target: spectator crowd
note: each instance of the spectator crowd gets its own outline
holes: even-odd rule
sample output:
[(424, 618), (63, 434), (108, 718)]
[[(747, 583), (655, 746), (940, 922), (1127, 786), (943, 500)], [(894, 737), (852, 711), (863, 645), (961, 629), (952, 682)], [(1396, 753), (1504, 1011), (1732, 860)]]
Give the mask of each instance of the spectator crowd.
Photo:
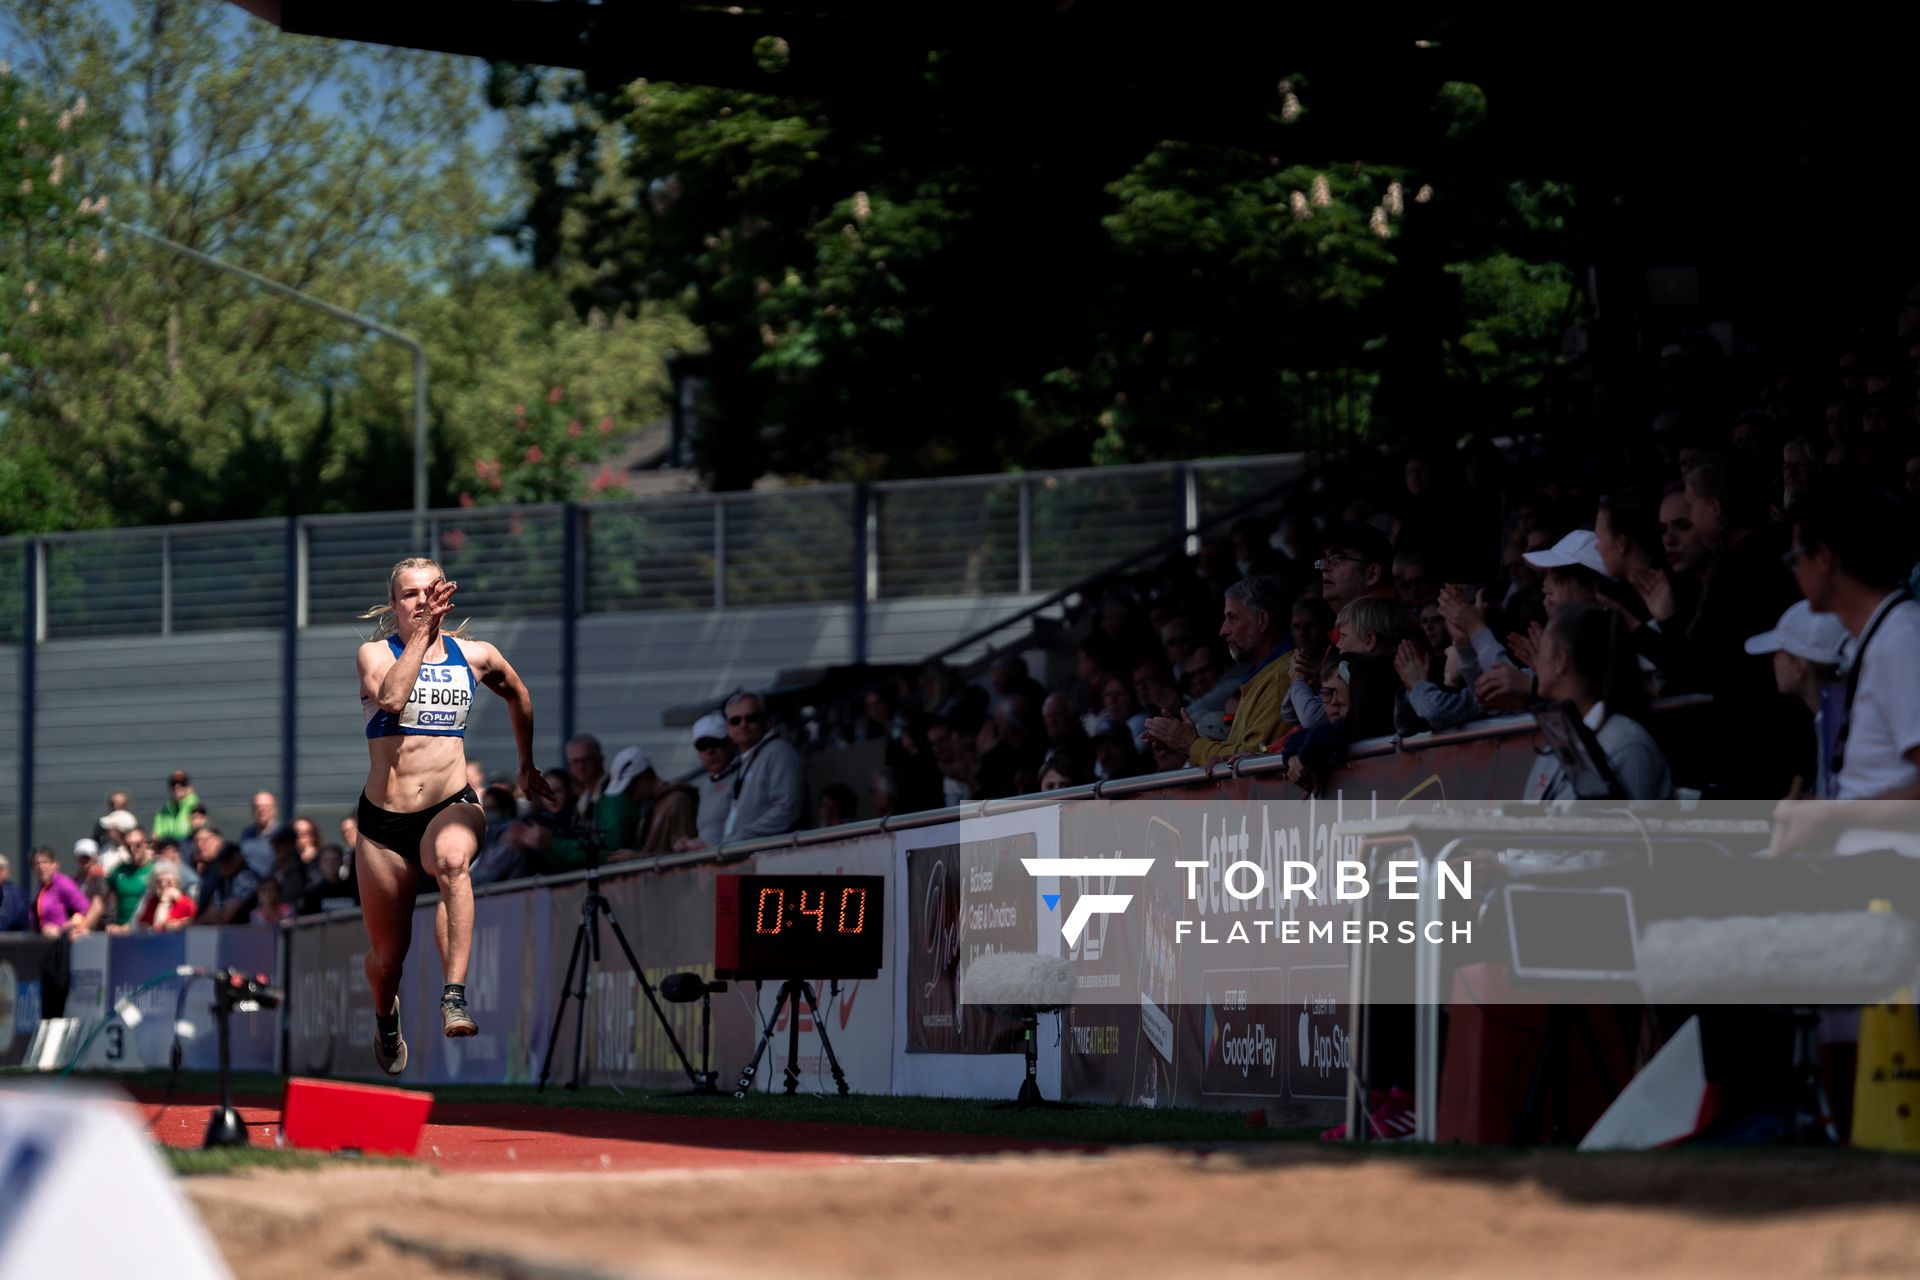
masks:
[(341, 820), (338, 843), (326, 842), (316, 821), (305, 816), (285, 820), (274, 794), (263, 790), (252, 797), (247, 823), (231, 838), (216, 825), (185, 771), (175, 770), (166, 781), (167, 798), (143, 827), (127, 791), (112, 793), (92, 832), (73, 841), (70, 875), (51, 846), (31, 849), (32, 887), (13, 884), (9, 861), (0, 856), (0, 932), (33, 931), (50, 937), (171, 931), (192, 926), (278, 922), (297, 914), (353, 905), (356, 900), (349, 851), (357, 841), (352, 817)]
[[(1920, 515), (1920, 286), (1821, 355), (1797, 362), (1754, 351), (1724, 352), (1711, 338), (1670, 343), (1638, 378), (1589, 360), (1568, 365), (1534, 433), (1434, 447), (1413, 435), (1323, 465), (1275, 511), (1239, 520), (1226, 537), (1086, 592), (1068, 605), (1079, 643), (1070, 657), (1041, 649), (997, 654), (978, 680), (939, 663), (886, 682), (836, 722), (809, 724), (799, 736), (828, 741), (885, 740), (885, 765), (870, 778), (871, 812), (881, 815), (1271, 755), (1306, 793), (1324, 788), (1357, 741), (1412, 736), (1506, 714), (1565, 714), (1591, 735), (1616, 798), (1920, 798), (1920, 605), (1912, 601)], [(1681, 751), (1650, 705), (1689, 693), (1710, 695)], [(1580, 784), (1545, 755), (1524, 799), (1572, 798)]]
[[(478, 885), (894, 814), (1262, 756), (1275, 757), (1304, 794), (1326, 788), (1356, 744), (1553, 707), (1590, 736), (1613, 796), (1662, 800), (1682, 789), (1710, 797), (1795, 799), (1920, 798), (1920, 604), (1913, 600), (1920, 525), (1920, 286), (1813, 358), (1789, 361), (1700, 339), (1669, 344), (1652, 367), (1622, 371), (1588, 360), (1564, 367), (1534, 432), (1435, 447), (1427, 431), (1324, 464), (1275, 511), (1242, 519), (1224, 536), (1070, 601), (1074, 651), (1000, 652), (976, 677), (939, 662), (886, 679), (845, 710), (782, 728), (762, 695), (741, 692), (691, 726), (700, 769), (686, 781), (663, 777), (640, 746), (614, 753), (583, 733), (546, 777), (554, 798), (531, 803), (476, 762), (468, 770), (487, 820), (472, 876)], [(312, 817), (285, 818), (272, 792), (259, 792), (226, 835), (179, 770), (144, 827), (125, 792), (112, 794), (93, 832), (73, 844), (71, 876), (50, 847), (32, 849), (30, 888), (0, 859), (0, 928), (59, 935), (278, 920), (355, 901), (352, 817), (330, 842)], [(811, 794), (799, 745), (876, 742), (885, 756), (861, 797), (841, 783)], [(1676, 752), (1650, 708), (1657, 698), (1709, 694), (1701, 751)], [(1545, 754), (1524, 798), (1571, 798), (1581, 783)]]
[[(0, 854), (0, 932), (34, 931), (50, 937), (167, 931), (196, 926), (251, 923), (270, 924), (357, 903), (352, 853), (358, 841), (354, 816), (339, 819), (339, 843), (328, 843), (312, 817), (285, 818), (272, 791), (253, 795), (246, 824), (230, 836), (217, 826), (186, 772), (177, 770), (166, 780), (167, 798), (143, 827), (127, 792), (113, 792), (92, 833), (74, 841), (70, 875), (51, 846), (33, 848), (31, 885), (15, 884), (7, 858)], [(693, 725), (692, 739), (703, 769), (691, 782), (662, 779), (643, 747), (627, 746), (608, 761), (598, 738), (582, 733), (567, 742), (565, 765), (544, 771), (552, 797), (529, 803), (505, 778), (489, 778), (482, 762), (469, 762), (468, 775), (486, 816), (484, 837), (470, 876), (476, 886), (789, 832), (807, 821), (805, 768), (799, 749), (776, 732), (760, 696), (741, 692)], [(852, 814), (855, 798), (829, 788), (818, 813), (825, 826)]]

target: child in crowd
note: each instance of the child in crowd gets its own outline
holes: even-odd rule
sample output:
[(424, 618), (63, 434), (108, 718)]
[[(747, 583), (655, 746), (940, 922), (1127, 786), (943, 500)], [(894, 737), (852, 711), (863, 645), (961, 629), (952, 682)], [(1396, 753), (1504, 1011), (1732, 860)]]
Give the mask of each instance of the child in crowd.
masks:
[(1816, 744), (1816, 770), (1814, 778), (1796, 776), (1790, 799), (1808, 795), (1830, 798), (1834, 795), (1832, 764), (1845, 714), (1845, 685), (1840, 669), (1849, 635), (1844, 624), (1832, 613), (1814, 613), (1810, 604), (1803, 599), (1787, 609), (1773, 629), (1747, 639), (1745, 647), (1747, 654), (1771, 654), (1777, 691), (1801, 702), (1813, 713)]
[(1402, 640), (1395, 655), (1395, 668), (1404, 687), (1404, 695), (1411, 710), (1434, 729), (1450, 728), (1476, 718), (1479, 710), (1472, 689), (1467, 686), (1462, 665), (1462, 650), (1451, 644), (1445, 650), (1441, 679), (1437, 682), (1432, 679), (1431, 660), (1415, 641)]
[[(1376, 675), (1390, 672), (1389, 663), (1397, 640), (1411, 627), (1411, 616), (1404, 606), (1387, 598), (1368, 596), (1350, 602), (1338, 612), (1339, 650), (1328, 655), (1317, 672), (1304, 664), (1295, 664), (1287, 702), (1303, 732), (1326, 727), (1331, 719), (1324, 705), (1323, 691), (1339, 660), (1361, 670), (1360, 683), (1370, 688)], [(1380, 723), (1371, 706), (1364, 708), (1368, 718), (1363, 730), (1347, 736), (1357, 738), (1418, 731), (1408, 726), (1396, 724), (1395, 708), (1390, 698), (1384, 726)], [(1286, 740), (1268, 748), (1293, 753), (1285, 746), (1299, 735), (1291, 733)], [(1313, 682), (1317, 675), (1321, 687), (1317, 690)]]
[(1350, 742), (1390, 734), (1393, 730), (1395, 686), (1385, 659), (1368, 653), (1351, 655), (1339, 651), (1328, 655), (1319, 691), (1310, 691), (1319, 713), (1318, 724), (1296, 730), (1276, 747), (1287, 760), (1287, 775), (1310, 794), (1318, 790), (1334, 767), (1344, 760)]
[(275, 925), (292, 917), (294, 913), (293, 905), (285, 901), (281, 885), (277, 879), (269, 877), (261, 881), (257, 892), (256, 905), (248, 917), (250, 923)]

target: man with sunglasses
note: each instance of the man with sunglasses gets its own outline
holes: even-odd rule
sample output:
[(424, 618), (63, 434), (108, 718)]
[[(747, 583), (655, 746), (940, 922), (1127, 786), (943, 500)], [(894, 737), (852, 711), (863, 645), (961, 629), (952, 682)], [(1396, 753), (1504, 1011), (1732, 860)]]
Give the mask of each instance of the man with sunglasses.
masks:
[(154, 854), (148, 834), (137, 826), (125, 833), (123, 843), (127, 858), (105, 874), (105, 887), (112, 900), (112, 922), (106, 927), (109, 933), (131, 932), (133, 919), (147, 891), (149, 878), (153, 868)]
[(798, 749), (771, 729), (771, 720), (762, 699), (754, 693), (737, 693), (725, 706), (728, 736), (740, 754), (723, 836), (725, 844), (796, 831), (806, 810), (805, 769)]
[(738, 755), (729, 734), (725, 715), (711, 711), (695, 722), (692, 731), (696, 753), (707, 776), (695, 786), (698, 793), (697, 837), (681, 839), (676, 845), (676, 852), (719, 845), (724, 837), (727, 817), (731, 809), (733, 776), (738, 766)]

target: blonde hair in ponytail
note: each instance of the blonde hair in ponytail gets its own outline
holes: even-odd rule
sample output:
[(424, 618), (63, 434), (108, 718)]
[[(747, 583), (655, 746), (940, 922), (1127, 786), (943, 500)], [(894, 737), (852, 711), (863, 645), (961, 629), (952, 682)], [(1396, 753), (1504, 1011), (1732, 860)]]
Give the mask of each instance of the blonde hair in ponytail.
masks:
[[(395, 633), (396, 629), (393, 601), (400, 575), (404, 572), (421, 569), (430, 569), (444, 577), (444, 569), (430, 557), (409, 557), (394, 564), (389, 575), (389, 593), (387, 599), (357, 616), (362, 620), (376, 620), (376, 628), (369, 641), (379, 641)], [(463, 620), (457, 628), (441, 630), (441, 635), (462, 640), (468, 638), (467, 621)]]

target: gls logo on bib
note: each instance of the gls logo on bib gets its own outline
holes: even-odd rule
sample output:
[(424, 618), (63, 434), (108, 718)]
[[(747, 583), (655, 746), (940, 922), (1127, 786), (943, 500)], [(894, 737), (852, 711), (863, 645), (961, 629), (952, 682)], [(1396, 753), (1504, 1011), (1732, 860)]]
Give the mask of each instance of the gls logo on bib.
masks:
[(473, 697), (468, 668), (460, 665), (448, 664), (421, 667), (400, 722), (402, 727), (451, 731), (463, 730)]

